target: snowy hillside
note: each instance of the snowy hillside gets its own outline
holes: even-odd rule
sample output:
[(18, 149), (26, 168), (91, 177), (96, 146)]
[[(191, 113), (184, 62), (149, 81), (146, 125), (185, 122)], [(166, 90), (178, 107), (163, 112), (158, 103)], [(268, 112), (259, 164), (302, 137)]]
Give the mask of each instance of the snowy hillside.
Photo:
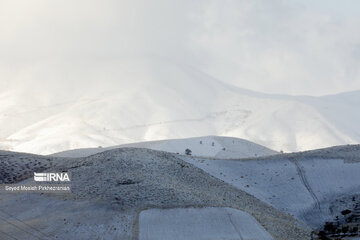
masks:
[[(324, 228), (326, 222), (334, 222), (339, 229), (350, 225), (352, 230), (357, 227), (355, 236), (359, 236), (358, 229), (360, 222), (360, 145), (350, 145), (289, 154), (284, 154), (239, 160), (199, 158), (146, 149), (130, 148), (113, 149), (84, 158), (58, 158), (20, 153), (0, 151), (0, 161), (6, 165), (0, 172), (0, 183), (15, 183), (30, 184), (34, 182), (30, 172), (36, 171), (57, 172), (61, 171), (70, 172), (72, 179), (72, 193), (68, 195), (56, 194), (38, 194), (2, 192), (0, 199), (0, 218), (6, 219), (13, 213), (15, 215), (8, 220), (24, 229), (34, 228), (42, 230), (42, 234), (63, 239), (74, 238), (103, 239), (207, 239), (211, 236), (220, 239), (255, 239), (299, 240), (310, 239), (311, 231), (315, 233)], [(0, 220), (0, 231), (20, 239), (29, 239), (24, 232), (12, 227), (6, 222)]]
[(169, 152), (175, 153), (184, 154), (186, 149), (190, 149), (189, 155), (204, 157), (225, 158), (225, 159), (232, 158), (242, 158), (273, 155), (277, 153), (277, 152), (257, 144), (242, 139), (227, 137), (207, 136), (209, 137), (201, 137), (182, 139), (177, 139), (157, 141), (143, 142), (131, 144), (127, 144), (105, 148), (90, 148), (70, 150), (53, 154), (51, 156), (60, 157), (84, 157), (116, 148), (134, 147), (135, 148), (144, 148)]
[(201, 209), (187, 208), (178, 209), (154, 209), (142, 211), (139, 218), (140, 228), (140, 233), (139, 240), (166, 240), (170, 239), (175, 240), (207, 240), (212, 239), (231, 240), (235, 239), (248, 240), (258, 239), (265, 240), (273, 240), (273, 238), (253, 217), (245, 212), (229, 208), (205, 208)]
[[(34, 91), (31, 87), (13, 90), (10, 86), (0, 90), (0, 124), (7, 127), (0, 128), (0, 149), (43, 154), (49, 154), (66, 150), (80, 148), (105, 147), (136, 142), (205, 136), (211, 135), (236, 137), (245, 139), (267, 147), (276, 151), (297, 151), (350, 143), (360, 143), (360, 113), (358, 109), (360, 98), (360, 92), (323, 97), (297, 97), (263, 94), (240, 89), (226, 84), (185, 65), (157, 58), (127, 58), (109, 66), (103, 66), (108, 72), (109, 76), (99, 76), (99, 83), (89, 83), (89, 87), (67, 82), (58, 86), (59, 90), (50, 94), (47, 85), (42, 87), (40, 91)], [(115, 77), (119, 80), (115, 85), (106, 79)]]
[[(141, 240), (178, 239), (235, 239), (255, 239), (304, 240), (310, 235), (310, 228), (300, 225), (298, 221), (289, 215), (265, 203), (253, 196), (231, 185), (180, 159), (180, 155), (146, 149), (123, 148), (108, 151), (84, 158), (64, 159), (0, 151), (0, 162), (5, 161), (8, 166), (0, 172), (0, 183), (8, 183), (35, 184), (31, 176), (24, 180), (23, 176), (28, 170), (35, 171), (39, 166), (46, 172), (56, 172), (63, 171), (71, 173), (71, 194), (37, 193), (24, 192), (20, 193), (4, 192), (0, 185), (0, 239), (4, 233), (18, 239), (107, 239)], [(34, 236), (29, 236), (28, 232), (33, 232)], [(48, 160), (54, 163), (49, 166)]]
[(342, 198), (353, 198), (360, 195), (360, 145), (344, 146), (301, 153), (285, 154), (262, 158), (254, 160), (211, 160), (188, 158), (179, 156), (184, 160), (204, 170), (214, 176), (238, 188), (279, 209), (288, 213), (313, 227), (318, 227), (326, 221), (334, 220), (336, 216), (341, 216), (340, 211), (335, 211), (331, 209), (334, 205), (337, 205), (336, 201), (344, 202)]

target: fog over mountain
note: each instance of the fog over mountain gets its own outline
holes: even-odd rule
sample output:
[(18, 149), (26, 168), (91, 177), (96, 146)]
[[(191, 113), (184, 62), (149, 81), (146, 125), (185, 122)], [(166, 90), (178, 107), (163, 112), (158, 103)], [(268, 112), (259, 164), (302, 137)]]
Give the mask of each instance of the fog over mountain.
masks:
[[(360, 89), (360, 64), (359, 49), (360, 35), (357, 29), (360, 18), (355, 12), (360, 6), (356, 1), (349, 0), (338, 6), (332, 1), (326, 1), (325, 7), (306, 1), (214, 1), (166, 1), (162, 0), (146, 1), (70, 1), (52, 2), (40, 0), (30, 1), (5, 1), (0, 1), (0, 124), (0, 148), (37, 153), (48, 153), (81, 147), (108, 146), (141, 141), (216, 135), (237, 137), (246, 139), (276, 150), (292, 151), (359, 142), (358, 111), (359, 93), (351, 91)], [(321, 97), (293, 97), (297, 95), (322, 96), (341, 92), (351, 93)]]
[(109, 75), (117, 71), (119, 59), (137, 54), (155, 55), (193, 66), (199, 70), (222, 81), (239, 87), (267, 93), (302, 94), (319, 96), (360, 89), (360, 75), (359, 71), (360, 57), (360, 34), (357, 30), (360, 19), (359, 14), (360, 4), (355, 0), (346, 0), (340, 4), (333, 0), (305, 1), (293, 0), (287, 1), (275, 0), (270, 2), (265, 0), (245, 1), (219, 0), (193, 1), (140, 0), (130, 1), (125, 0), (117, 1), (113, 0), (99, 1), (89, 0), (51, 2), (44, 0), (24, 1), (1, 0), (0, 8), (0, 88), (4, 89), (10, 85), (17, 88), (27, 88), (34, 83), (37, 90), (41, 91), (50, 87), (55, 90), (65, 83), (88, 90), (92, 86), (97, 87), (105, 78), (115, 83), (121, 76)]
[[(77, 94), (72, 99), (61, 97), (68, 91), (53, 95), (48, 93), (37, 95), (22, 91), (9, 91), (1, 94), (1, 124), (8, 127), (1, 129), (1, 147), (10, 150), (47, 154), (74, 148), (108, 146), (134, 142), (175, 138), (195, 137), (209, 135), (232, 136), (246, 139), (278, 151), (297, 151), (350, 143), (358, 143), (360, 139), (360, 130), (359, 126), (360, 114), (357, 110), (360, 102), (360, 92), (321, 97), (296, 97), (285, 95), (264, 94), (241, 89), (221, 82), (190, 66), (158, 58), (138, 57), (134, 59), (128, 58), (112, 68), (121, 78), (114, 84), (105, 80), (99, 81), (97, 91), (87, 91), (86, 85), (74, 90)], [(109, 70), (109, 75), (116, 74)], [(71, 95), (71, 84), (69, 90)]]

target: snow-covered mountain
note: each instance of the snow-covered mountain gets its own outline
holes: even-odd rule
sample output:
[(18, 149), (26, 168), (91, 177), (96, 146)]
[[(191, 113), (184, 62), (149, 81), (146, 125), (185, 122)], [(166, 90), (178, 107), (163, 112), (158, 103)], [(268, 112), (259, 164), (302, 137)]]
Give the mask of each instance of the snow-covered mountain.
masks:
[(360, 145), (349, 145), (288, 154), (284, 154), (248, 160), (208, 160), (192, 158), (188, 158), (184, 156), (178, 157), (200, 168), (214, 176), (240, 189), (277, 208), (290, 214), (296, 218), (310, 225), (318, 227), (327, 221), (334, 220), (340, 212), (334, 210), (332, 205), (342, 203), (349, 201), (355, 204), (355, 200), (351, 200), (352, 197), (360, 194), (360, 176), (358, 173), (360, 169), (359, 152), (360, 154)]
[[(4, 167), (0, 168), (0, 218), (7, 221), (0, 221), (0, 233), (13, 236), (17, 239), (40, 239), (27, 237), (30, 232), (51, 239), (55, 236), (59, 239), (137, 239), (141, 240), (156, 239), (236, 239), (269, 239), (284, 240), (325, 239), (310, 237), (316, 235), (325, 235), (319, 230), (326, 230), (329, 236), (334, 235), (328, 227), (330, 222), (341, 239), (358, 239), (360, 215), (360, 145), (348, 145), (295, 153), (281, 154), (250, 159), (220, 159), (202, 158), (140, 148), (118, 148), (82, 158), (56, 158), (52, 156), (41, 156), (30, 154), (0, 151), (0, 161)], [(71, 194), (37, 193), (24, 192), (15, 194), (9, 190), (4, 190), (5, 184), (34, 185), (33, 171), (53, 172), (69, 172), (71, 176)], [(340, 231), (346, 226), (352, 231)]]
[[(297, 220), (286, 213), (225, 182), (186, 162), (194, 157), (146, 149), (121, 148), (111, 150), (84, 158), (69, 158), (65, 159), (10, 152), (0, 151), (0, 162), (5, 162), (5, 167), (0, 172), (0, 183), (25, 185), (36, 183), (29, 173), (41, 168), (46, 172), (56, 172), (63, 171), (71, 173), (71, 194), (35, 193), (24, 192), (15, 194), (4, 189), (4, 184), (0, 184), (0, 219), (9, 221), (0, 221), (0, 231), (17, 239), (122, 239), (127, 240), (174, 239), (242, 239), (247, 240), (254, 239), (299, 240), (308, 239), (310, 232), (305, 226), (301, 226)], [(31, 232), (40, 237), (29, 238), (27, 232)], [(10, 220), (14, 227), (15, 224), (18, 228), (9, 227)], [(160, 218), (154, 226), (154, 218)], [(41, 228), (41, 233), (33, 230)]]
[(105, 147), (134, 142), (216, 135), (242, 138), (265, 146), (276, 151), (297, 151), (350, 143), (360, 143), (360, 112), (358, 107), (360, 103), (360, 91), (324, 97), (289, 96), (264, 94), (241, 89), (228, 85), (186, 65), (156, 58), (144, 58), (140, 59), (125, 59), (106, 67), (108, 71), (108, 76), (99, 76), (99, 81), (86, 83), (66, 81), (56, 86), (40, 86), (41, 91), (33, 91), (34, 85), (28, 83), (28, 88), (19, 89), (11, 86), (0, 90), (0, 149), (20, 151), (42, 154), (48, 154), (71, 149), (104, 146)]
[[(143, 142), (114, 146), (106, 148), (84, 148), (65, 151), (53, 154), (51, 156), (60, 157), (87, 157), (102, 152), (117, 148), (144, 148), (180, 154), (182, 155), (187, 154), (200, 157), (217, 158), (227, 159), (236, 158), (247, 158), (274, 155), (278, 153), (278, 152), (272, 150), (257, 144), (242, 139), (227, 137), (208, 136), (206, 137), (200, 137), (181, 139), (175, 139), (155, 141)], [(191, 152), (186, 153), (187, 148)]]

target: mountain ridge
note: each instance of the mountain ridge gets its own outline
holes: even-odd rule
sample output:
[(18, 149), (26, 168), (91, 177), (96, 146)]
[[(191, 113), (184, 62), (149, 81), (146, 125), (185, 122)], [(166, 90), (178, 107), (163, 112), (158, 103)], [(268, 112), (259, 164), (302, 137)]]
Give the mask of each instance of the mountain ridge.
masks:
[(261, 93), (232, 86), (205, 74), (190, 66), (156, 59), (126, 60), (108, 67), (108, 78), (117, 77), (117, 82), (105, 79), (97, 88), (82, 93), (81, 89), (75, 89), (79, 96), (72, 101), (64, 99), (62, 95), (49, 97), (39, 94), (6, 91), (0, 92), (0, 124), (7, 124), (8, 128), (0, 130), (0, 149), (45, 154), (49, 154), (71, 149), (103, 146), (104, 147), (137, 142), (216, 135), (242, 138), (278, 151), (282, 150), (287, 152), (307, 150), (336, 145), (360, 143), (360, 128), (356, 122), (360, 121), (360, 114), (357, 110), (357, 104), (360, 100), (360, 91), (320, 97), (294, 96)]

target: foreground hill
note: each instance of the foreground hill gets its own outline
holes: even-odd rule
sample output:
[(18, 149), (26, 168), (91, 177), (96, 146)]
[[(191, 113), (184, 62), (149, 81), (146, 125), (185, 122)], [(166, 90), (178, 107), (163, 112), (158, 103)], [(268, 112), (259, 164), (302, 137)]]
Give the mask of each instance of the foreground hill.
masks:
[(8, 88), (0, 89), (0, 124), (7, 127), (0, 130), (0, 148), (3, 149), (41, 154), (48, 154), (71, 149), (103, 146), (105, 147), (136, 142), (194, 137), (213, 135), (238, 137), (257, 143), (277, 151), (297, 151), (360, 142), (360, 113), (358, 109), (360, 102), (360, 91), (324, 97), (299, 97), (264, 94), (240, 89), (226, 84), (185, 65), (157, 58), (137, 58), (133, 59), (122, 59), (108, 68), (110, 77), (118, 79), (118, 81), (109, 81), (102, 75), (99, 81), (83, 84), (75, 82), (58, 84), (56, 91), (45, 84), (39, 92), (30, 87), (23, 90)]
[[(183, 160), (193, 164), (214, 176), (240, 189), (277, 208), (290, 214), (299, 220), (316, 229), (323, 229), (326, 222), (331, 223), (336, 231), (345, 227), (347, 232), (353, 229), (356, 233), (360, 225), (360, 145), (351, 145), (349, 146), (340, 146), (312, 151), (278, 155), (256, 159), (228, 160), (213, 160), (190, 158), (179, 156)], [(337, 240), (340, 234), (334, 236)]]
[(86, 157), (98, 153), (117, 148), (145, 148), (149, 149), (182, 154), (186, 154), (186, 149), (192, 150), (188, 154), (201, 157), (224, 158), (242, 158), (273, 155), (278, 153), (260, 145), (242, 139), (227, 137), (208, 136), (206, 137), (201, 137), (182, 139), (163, 140), (120, 145), (106, 148), (88, 148), (71, 150), (52, 154), (52, 156), (59, 157)]
[[(147, 149), (121, 148), (110, 150), (82, 158), (57, 158), (7, 152), (0, 153), (0, 161), (7, 164), (0, 176), (1, 183), (32, 183), (32, 178), (22, 180), (25, 172), (33, 171), (40, 165), (43, 171), (52, 172), (69, 171), (72, 176), (72, 193), (68, 194), (4, 193), (0, 194), (0, 231), (21, 239), (26, 238), (27, 234), (16, 228), (9, 227), (9, 222), (29, 231), (29, 226), (40, 231), (43, 235), (65, 239), (70, 237), (93, 239), (101, 238), (106, 239), (159, 239), (159, 227), (164, 232), (160, 235), (178, 239), (187, 239), (187, 232), (193, 233), (193, 237), (210, 235), (214, 227), (218, 227), (216, 238), (223, 239), (233, 239), (236, 234), (240, 236), (260, 236), (264, 239), (311, 239), (311, 230), (314, 237), (323, 234), (340, 239), (359, 235), (358, 230), (360, 226), (360, 145), (349, 145), (304, 152), (277, 155), (247, 159), (219, 159), (189, 156)], [(164, 218), (155, 225), (152, 219), (159, 217)], [(252, 228), (243, 228), (248, 222), (253, 222)], [(186, 227), (186, 232), (182, 232), (177, 226)], [(232, 224), (235, 230), (230, 231), (229, 224)], [(209, 214), (213, 215), (213, 219), (209, 221)], [(28, 166), (29, 162), (37, 162)]]
[[(218, 238), (222, 239), (229, 228), (228, 224), (238, 224), (244, 221), (250, 221), (257, 224), (251, 228), (256, 236), (266, 236), (266, 239), (303, 239), (310, 235), (309, 230), (299, 225), (294, 218), (246, 193), (210, 175), (198, 168), (180, 159), (179, 155), (175, 154), (145, 149), (122, 148), (108, 151), (80, 159), (65, 159), (46, 171), (69, 171), (72, 176), (72, 194), (2, 193), (0, 197), (0, 231), (20, 239), (36, 239), (29, 235), (30, 227), (38, 231), (32, 230), (33, 235), (43, 235), (49, 238), (70, 239), (74, 238), (83, 239), (157, 239), (155, 235), (144, 235), (142, 231), (143, 217), (140, 224), (137, 220), (141, 211), (149, 209), (171, 209), (182, 212), (182, 208), (195, 207), (193, 213), (178, 215), (180, 223), (198, 211), (200, 220), (208, 218), (209, 211), (214, 211), (220, 214), (217, 221), (223, 220), (225, 216), (233, 218), (219, 226)], [(249, 229), (242, 229), (240, 225), (236, 231), (227, 234), (249, 235)], [(22, 161), (18, 158), (13, 158), (13, 163), (18, 169), (22, 169)], [(207, 230), (210, 225), (209, 224), (194, 226), (201, 235), (201, 229)], [(32, 183), (31, 178), (20, 183)], [(214, 207), (220, 209), (206, 210), (207, 207)], [(20, 176), (22, 171), (16, 171)], [(16, 225), (22, 229), (10, 226)]]

